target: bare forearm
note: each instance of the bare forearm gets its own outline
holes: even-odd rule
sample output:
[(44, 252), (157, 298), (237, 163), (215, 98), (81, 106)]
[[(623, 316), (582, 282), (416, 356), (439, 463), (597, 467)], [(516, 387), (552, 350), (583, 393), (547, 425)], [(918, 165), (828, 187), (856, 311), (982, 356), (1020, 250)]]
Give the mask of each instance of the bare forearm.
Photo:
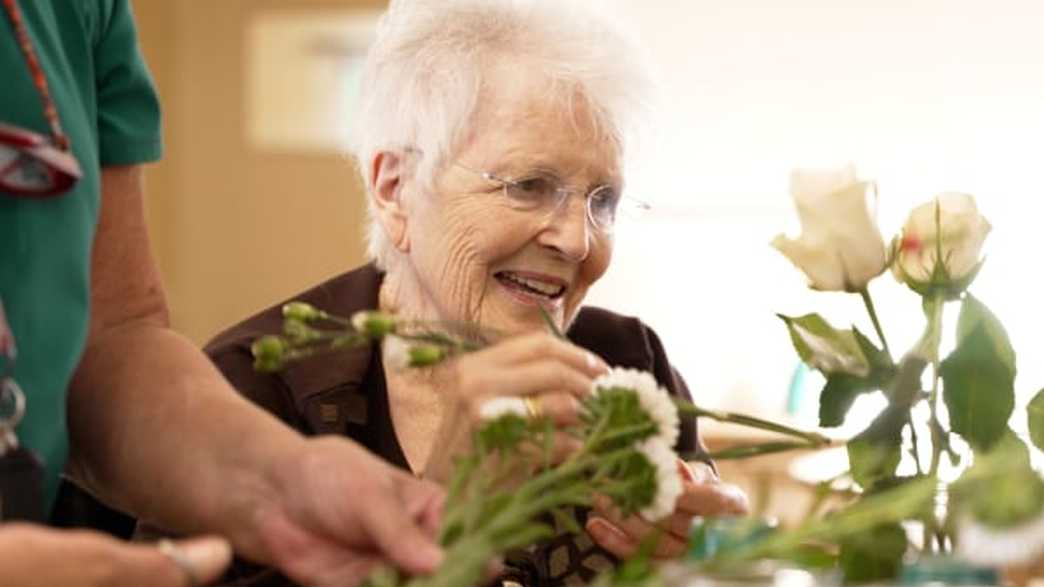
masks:
[(159, 325), (138, 320), (115, 328), (93, 337), (72, 384), (69, 399), (69, 424), (74, 452), (74, 473), (102, 498), (168, 528), (184, 531), (219, 531), (231, 537), (240, 550), (256, 550), (248, 535), (256, 512), (274, 502), (272, 480), (267, 476), (272, 464), (300, 450), (305, 442), (299, 435), (239, 397), (198, 349), (183, 337)]

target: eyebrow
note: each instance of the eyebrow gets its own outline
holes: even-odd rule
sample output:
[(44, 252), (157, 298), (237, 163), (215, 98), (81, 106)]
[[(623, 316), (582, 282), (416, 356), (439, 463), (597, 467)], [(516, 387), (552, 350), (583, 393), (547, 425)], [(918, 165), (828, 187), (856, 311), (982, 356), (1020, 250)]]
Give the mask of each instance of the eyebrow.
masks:
[[(555, 161), (541, 156), (528, 156), (515, 161), (508, 161), (490, 172), (506, 180), (517, 181), (526, 179), (533, 174), (540, 174), (552, 177), (557, 180), (564, 183), (563, 174), (560, 167), (553, 162)], [(603, 186), (607, 186), (622, 192), (624, 182), (621, 174), (611, 174), (599, 173), (594, 182), (588, 183), (585, 189), (589, 191)]]

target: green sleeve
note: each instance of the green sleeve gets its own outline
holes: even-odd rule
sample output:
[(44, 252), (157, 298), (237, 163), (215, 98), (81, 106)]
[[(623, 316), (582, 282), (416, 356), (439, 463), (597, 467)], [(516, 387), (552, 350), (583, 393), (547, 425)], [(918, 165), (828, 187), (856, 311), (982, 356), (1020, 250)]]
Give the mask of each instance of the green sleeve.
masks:
[(101, 166), (138, 164), (158, 160), (162, 153), (160, 105), (153, 82), (140, 51), (133, 14), (128, 0), (105, 0), (94, 44), (95, 81), (97, 88), (97, 125)]

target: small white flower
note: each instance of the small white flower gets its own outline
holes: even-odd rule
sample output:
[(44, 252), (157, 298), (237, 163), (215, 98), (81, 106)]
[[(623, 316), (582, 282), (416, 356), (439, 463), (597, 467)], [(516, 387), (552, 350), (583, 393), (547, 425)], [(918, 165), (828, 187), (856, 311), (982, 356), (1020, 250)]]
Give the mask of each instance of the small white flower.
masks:
[(479, 407), (479, 415), (482, 420), (493, 420), (498, 418), (507, 414), (514, 414), (523, 418), (527, 418), (527, 408), (523, 399), (515, 396), (499, 396), (486, 401)]
[(661, 520), (674, 512), (677, 500), (683, 490), (682, 480), (677, 465), (678, 457), (669, 445), (665, 444), (658, 438), (651, 438), (639, 444), (636, 448), (657, 469), (656, 482), (656, 492), (653, 502), (639, 512), (642, 517), (649, 521), (654, 522)]
[(387, 335), (382, 342), (383, 355), (386, 363), (391, 370), (396, 371), (403, 371), (411, 366), (411, 348), (409, 343), (400, 337), (392, 335)]
[(958, 526), (957, 541), (957, 554), (973, 564), (989, 566), (1015, 566), (1033, 563), (1044, 556), (1044, 514), (1033, 520), (1011, 528), (999, 529), (987, 527), (968, 516), (961, 520)]
[(676, 444), (679, 434), (679, 419), (676, 406), (665, 389), (659, 386), (651, 374), (640, 370), (615, 367), (608, 373), (597, 378), (593, 383), (594, 393), (598, 393), (599, 389), (621, 388), (631, 389), (636, 392), (640, 403), (651, 419), (657, 424), (658, 432), (655, 438), (661, 439), (668, 447), (672, 447)]

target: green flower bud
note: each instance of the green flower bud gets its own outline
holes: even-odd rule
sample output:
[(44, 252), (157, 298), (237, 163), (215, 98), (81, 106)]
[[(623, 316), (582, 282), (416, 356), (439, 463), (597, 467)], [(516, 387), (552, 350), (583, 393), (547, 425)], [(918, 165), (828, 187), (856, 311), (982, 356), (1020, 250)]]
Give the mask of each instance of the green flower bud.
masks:
[(351, 319), (351, 322), (356, 331), (372, 338), (381, 338), (396, 331), (396, 323), (393, 315), (377, 311), (361, 311), (354, 314)]
[(287, 343), (280, 337), (272, 335), (268, 335), (256, 340), (250, 348), (255, 359), (254, 366), (255, 370), (263, 372), (272, 372), (280, 370), (283, 367), (285, 355), (288, 349)]
[(295, 318), (285, 318), (284, 323), (283, 330), (286, 337), (292, 342), (296, 344), (304, 344), (317, 339), (320, 337), (318, 331), (310, 327), (302, 320)]
[(425, 344), (413, 345), (409, 348), (409, 359), (408, 366), (413, 367), (421, 367), (435, 365), (447, 357), (447, 351), (442, 347)]
[(294, 301), (284, 305), (282, 309), (283, 316), (288, 319), (294, 320), (298, 320), (302, 322), (308, 322), (324, 318), (326, 317), (326, 313), (305, 302)]

